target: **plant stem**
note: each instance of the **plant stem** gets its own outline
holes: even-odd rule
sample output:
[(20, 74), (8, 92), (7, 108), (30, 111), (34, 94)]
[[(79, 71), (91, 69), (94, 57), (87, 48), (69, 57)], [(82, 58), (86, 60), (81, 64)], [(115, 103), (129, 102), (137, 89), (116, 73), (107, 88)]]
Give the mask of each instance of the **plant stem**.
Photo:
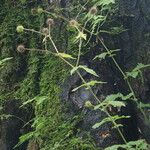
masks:
[[(91, 93), (98, 102), (101, 103), (101, 101), (96, 95), (93, 91), (90, 85), (87, 84), (87, 83), (78, 70), (76, 72), (79, 76), (83, 83), (86, 84), (89, 89)], [(107, 116), (111, 118), (112, 122), (118, 131), (121, 137), (124, 142), (124, 143), (128, 143), (127, 142), (121, 131), (114, 120), (113, 119), (112, 117), (107, 110), (105, 112)], [(59, 54), (59, 51), (56, 46), (54, 42), (51, 37), (50, 35), (49, 38), (52, 44), (53, 45), (56, 52), (57, 53)], [(58, 55), (60, 59), (61, 59), (66, 63), (72, 68), (74, 68), (74, 66), (69, 62), (65, 59), (59, 55)]]
[[(110, 55), (114, 63), (118, 69), (121, 73), (129, 88), (129, 89), (133, 95), (134, 101), (138, 107), (139, 104), (136, 97), (135, 93), (131, 85), (131, 83), (130, 83), (128, 78), (119, 65), (113, 56), (112, 56), (110, 51), (107, 47), (103, 41), (99, 36), (98, 38), (99, 40), (105, 49)], [(148, 119), (143, 109), (141, 107), (139, 108), (144, 117), (145, 121), (148, 122)]]

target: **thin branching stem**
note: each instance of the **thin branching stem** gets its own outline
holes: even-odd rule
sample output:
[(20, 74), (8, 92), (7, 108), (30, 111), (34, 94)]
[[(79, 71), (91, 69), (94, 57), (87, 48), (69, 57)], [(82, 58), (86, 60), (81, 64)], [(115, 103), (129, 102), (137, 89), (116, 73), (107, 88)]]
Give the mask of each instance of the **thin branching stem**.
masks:
[[(103, 41), (100, 37), (97, 37), (105, 49), (110, 55), (114, 63), (118, 69), (121, 73), (129, 88), (129, 89), (133, 95), (133, 99), (137, 106), (140, 104), (138, 102), (134, 91), (128, 78), (119, 65), (113, 56), (110, 51), (107, 47)], [(148, 119), (143, 109), (140, 107), (139, 109), (140, 111), (143, 115), (146, 122), (148, 122)]]

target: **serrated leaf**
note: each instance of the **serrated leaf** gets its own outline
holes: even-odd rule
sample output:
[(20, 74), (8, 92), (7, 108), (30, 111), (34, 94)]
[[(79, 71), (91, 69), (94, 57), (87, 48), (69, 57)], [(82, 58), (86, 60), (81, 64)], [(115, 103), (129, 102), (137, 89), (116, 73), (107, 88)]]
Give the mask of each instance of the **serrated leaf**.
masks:
[(91, 69), (86, 66), (81, 66), (80, 64), (79, 68), (83, 69), (88, 73), (93, 75), (97, 77), (99, 77), (96, 72), (92, 69)]
[(102, 53), (96, 56), (93, 60), (97, 59), (98, 57), (100, 60), (105, 59), (105, 57), (109, 54), (107, 52), (103, 52), (105, 53)]
[(106, 107), (110, 105), (114, 107), (125, 107), (125, 103), (121, 101), (115, 101), (119, 98), (122, 100), (126, 100), (130, 99), (133, 95), (133, 93), (129, 93), (128, 95), (124, 96), (123, 94), (119, 93), (115, 94), (108, 95), (102, 103), (95, 106), (94, 109), (94, 110), (101, 109), (104, 107)]
[(128, 72), (125, 74), (129, 77), (136, 78), (139, 74), (139, 72), (137, 71), (131, 71), (133, 72)]
[(115, 94), (112, 94), (107, 96), (105, 100), (106, 101), (113, 101), (117, 99), (117, 98), (121, 98), (122, 100), (126, 100), (132, 97), (133, 95), (133, 93), (129, 93), (128, 95), (124, 96), (123, 94), (119, 93)]
[(58, 53), (55, 55), (60, 56), (64, 58), (73, 59), (77, 59), (68, 54), (64, 53)]
[(120, 93), (116, 93), (118, 94), (112, 94), (107, 96), (105, 100), (106, 101), (113, 101), (117, 99), (118, 98), (122, 97), (122, 94)]
[(141, 75), (141, 69), (143, 69), (149, 67), (150, 67), (150, 64), (146, 65), (142, 64), (143, 63), (138, 63), (138, 65), (130, 72), (126, 72), (127, 77), (137, 78), (140, 73)]
[(91, 80), (93, 81), (88, 82), (85, 84), (83, 84), (77, 87), (72, 90), (74, 92), (80, 88), (83, 87), (87, 87), (88, 88), (90, 86), (94, 86), (96, 84), (105, 84), (106, 82), (99, 81), (95, 80)]
[(121, 119), (130, 118), (130, 116), (120, 116), (117, 115), (113, 116), (104, 118), (101, 122), (95, 124), (92, 128), (94, 129), (98, 128), (104, 124), (110, 122), (111, 122), (113, 121), (111, 120), (116, 121)]
[(86, 71), (88, 73), (93, 75), (97, 77), (99, 77), (95, 71), (91, 69), (84, 65), (79, 65), (78, 67), (74, 67), (71, 71), (71, 73), (70, 71), (71, 75), (75, 73), (78, 69), (82, 69)]
[(114, 107), (125, 107), (125, 103), (120, 101), (108, 101), (107, 105), (110, 105)]
[(115, 145), (105, 148), (105, 150), (117, 150), (121, 148), (125, 149), (126, 150), (135, 150), (135, 148), (136, 146), (136, 149), (143, 150), (148, 150), (148, 145), (145, 140), (144, 140), (140, 139), (142, 140), (132, 141), (125, 144)]

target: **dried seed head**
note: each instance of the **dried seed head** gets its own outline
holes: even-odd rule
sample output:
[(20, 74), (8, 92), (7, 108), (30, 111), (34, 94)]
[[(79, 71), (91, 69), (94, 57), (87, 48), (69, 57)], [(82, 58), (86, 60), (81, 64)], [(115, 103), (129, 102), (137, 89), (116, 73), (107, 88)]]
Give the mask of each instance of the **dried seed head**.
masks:
[(90, 9), (89, 13), (90, 11), (90, 14), (95, 15), (97, 12), (98, 11), (96, 6), (94, 6)]
[(37, 10), (35, 8), (31, 9), (32, 16), (33, 15), (37, 14)]
[(38, 8), (37, 11), (39, 14), (43, 13), (44, 12), (43, 8)]
[(23, 53), (27, 50), (26, 49), (24, 45), (18, 45), (17, 50), (18, 52)]
[(75, 20), (73, 19), (69, 21), (69, 25), (73, 27), (76, 27), (78, 24), (79, 23)]
[(88, 108), (93, 108), (93, 106), (91, 102), (90, 101), (86, 101), (85, 103), (85, 107)]
[(48, 28), (44, 28), (43, 27), (42, 32), (44, 35), (48, 35), (49, 33), (49, 29)]
[(50, 18), (48, 18), (46, 22), (47, 25), (49, 26), (54, 25), (54, 20)]
[(20, 33), (24, 31), (24, 27), (22, 25), (18, 25), (20, 26), (17, 26), (16, 30), (19, 34)]

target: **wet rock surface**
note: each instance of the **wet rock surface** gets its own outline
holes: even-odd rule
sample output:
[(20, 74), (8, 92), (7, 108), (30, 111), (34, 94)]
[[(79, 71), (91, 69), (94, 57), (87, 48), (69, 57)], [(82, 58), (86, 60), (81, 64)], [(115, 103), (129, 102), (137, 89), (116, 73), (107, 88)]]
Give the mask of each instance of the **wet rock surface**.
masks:
[[(67, 112), (69, 116), (81, 113), (83, 114), (81, 123), (80, 121), (78, 127), (81, 128), (81, 133), (80, 131), (79, 136), (84, 137), (84, 132), (88, 132), (92, 135), (98, 146), (99, 147), (104, 148), (114, 144), (120, 143), (121, 139), (119, 138), (118, 131), (115, 130), (117, 129), (112, 129), (112, 125), (110, 124), (105, 124), (100, 127), (96, 129), (92, 129), (92, 126), (97, 123), (101, 121), (106, 117), (108, 117), (105, 113), (99, 110), (96, 111), (92, 109), (86, 108), (85, 105), (86, 102), (89, 101), (93, 104), (97, 104), (98, 102), (97, 101), (91, 93), (90, 91), (85, 89), (86, 88), (81, 88), (74, 92), (72, 92), (72, 90), (82, 84), (81, 80), (77, 74), (75, 74), (67, 79), (63, 86), (63, 91), (61, 96), (62, 100), (62, 104), (63, 103), (67, 106), (68, 110), (68, 112)], [(92, 89), (93, 91), (98, 97), (101, 101), (108, 95), (115, 91), (118, 88), (119, 84), (118, 78), (113, 75), (113, 73), (107, 64), (101, 63), (97, 61), (93, 62), (92, 59), (95, 55), (96, 52), (92, 51), (93, 52), (86, 55), (88, 56), (84, 56), (89, 59), (87, 60), (82, 59), (81, 63), (82, 65), (82, 63), (86, 65), (90, 68), (93, 68), (100, 77), (101, 78), (94, 78), (90, 75), (85, 72), (81, 72), (81, 73), (83, 77), (87, 82), (93, 80), (99, 80), (107, 82), (107, 84), (101, 84), (97, 86), (96, 86)], [(114, 87), (114, 83), (115, 85), (117, 87)], [(113, 113), (115, 112), (111, 112), (109, 113)]]
[[(21, 130), (24, 124), (23, 123), (20, 119), (21, 119), (24, 114), (22, 110), (18, 107), (20, 107), (18, 100), (8, 100), (4, 102), (3, 106), (3, 110), (2, 114), (6, 115), (10, 115), (12, 116), (7, 119), (1, 119), (0, 124), (0, 150), (12, 150), (16, 144), (17, 144), (22, 133), (21, 134)], [(15, 148), (18, 150), (26, 150), (26, 145), (23, 145), (19, 148)]]
[[(150, 32), (150, 0), (119, 0), (119, 12), (117, 21), (127, 30), (116, 37), (117, 38), (112, 39), (113, 46), (117, 48), (120, 47), (121, 51), (117, 57), (118, 64), (120, 64), (124, 71), (128, 71), (134, 68), (138, 63), (149, 64), (150, 62), (150, 50), (149, 46), (150, 41), (150, 37), (148, 33)], [(63, 103), (66, 103), (68, 105), (69, 113), (74, 114), (81, 111), (84, 112), (83, 123), (79, 126), (83, 129), (90, 132), (93, 136), (98, 146), (103, 147), (114, 144), (115, 143), (119, 143), (120, 141), (117, 136), (118, 136), (117, 132), (113, 131), (111, 133), (111, 125), (105, 125), (101, 128), (95, 130), (91, 128), (96, 122), (100, 122), (106, 116), (103, 112), (99, 111), (95, 111), (88, 109), (84, 108), (84, 103), (89, 99), (91, 103), (96, 104), (96, 102), (89, 92), (82, 88), (77, 91), (73, 93), (72, 90), (82, 84), (81, 80), (77, 75), (73, 75), (67, 79), (63, 86), (63, 92), (62, 97)], [(91, 53), (83, 58), (83, 65), (84, 64), (96, 71), (100, 77), (100, 80), (107, 82), (107, 86), (105, 85), (98, 86), (93, 89), (94, 93), (97, 94), (98, 98), (104, 97), (109, 94), (120, 92), (124, 94), (128, 94), (128, 88), (124, 82), (118, 71), (113, 67), (112, 63), (106, 62), (107, 63), (92, 62), (91, 56), (95, 57), (96, 53), (93, 49)], [(124, 134), (128, 140), (135, 140), (139, 138), (139, 137), (144, 138), (150, 143), (150, 130), (147, 123), (145, 122), (141, 113), (136, 109), (136, 105), (132, 102), (129, 102), (126, 108), (122, 109), (121, 113), (125, 115), (129, 115), (132, 117), (128, 120), (123, 120), (124, 128), (123, 127)], [(143, 85), (139, 80), (136, 84), (133, 80), (133, 87), (138, 98), (144, 103), (149, 103), (148, 97), (150, 96), (150, 72), (148, 68), (148, 71), (142, 73), (145, 81)], [(94, 80), (92, 79), (94, 78), (84, 72), (83, 71), (82, 75), (86, 81)], [(149, 109), (145, 109), (147, 116), (149, 116)], [(102, 136), (104, 132), (108, 136)], [(88, 57), (88, 61), (84, 61)], [(142, 135), (141, 133), (139, 130), (142, 130)], [(130, 130), (132, 132), (130, 135)], [(105, 40), (107, 41), (107, 37)]]

